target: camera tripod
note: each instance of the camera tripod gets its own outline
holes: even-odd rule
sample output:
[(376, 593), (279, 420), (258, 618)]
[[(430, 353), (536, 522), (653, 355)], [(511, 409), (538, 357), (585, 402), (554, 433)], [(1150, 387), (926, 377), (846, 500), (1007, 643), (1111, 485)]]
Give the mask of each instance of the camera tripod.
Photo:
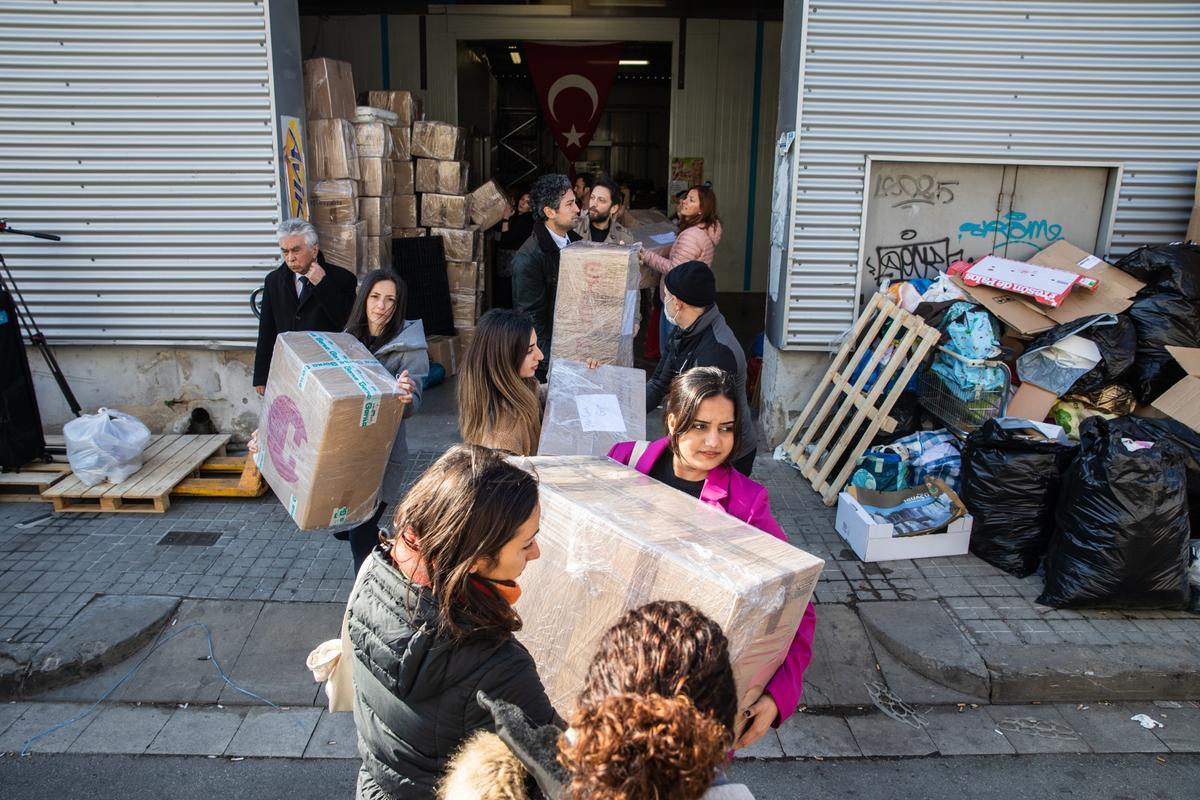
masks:
[[(20, 327), (24, 330), (30, 345), (37, 347), (64, 396), (65, 400), (75, 416), (80, 416), (83, 410), (74, 395), (44, 335), (39, 328), (2, 254), (0, 254), (0, 291), (8, 291), (15, 299), (14, 306)], [(5, 219), (0, 219), (0, 233), (23, 235), (51, 241), (61, 241), (61, 237), (55, 235), (21, 230), (10, 227)]]

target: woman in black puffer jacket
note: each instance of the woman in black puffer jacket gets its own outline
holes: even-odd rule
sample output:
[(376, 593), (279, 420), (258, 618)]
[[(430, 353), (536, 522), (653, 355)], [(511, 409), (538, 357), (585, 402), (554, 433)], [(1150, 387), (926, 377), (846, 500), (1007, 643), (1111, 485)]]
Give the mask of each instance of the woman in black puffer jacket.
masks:
[(474, 699), (479, 690), (518, 706), (537, 725), (559, 720), (546, 695), (529, 652), (512, 636), (522, 623), (512, 606), (520, 592), (516, 582), (527, 562), (539, 556), (536, 538), (540, 515), (536, 478), (489, 449), (470, 445), (454, 446), (423, 474), (402, 502), (395, 516), (396, 539), (374, 551), (349, 605), (348, 630), (353, 649), (354, 712), (362, 760), (357, 791), (359, 800), (430, 798), (449, 756), (473, 731), (494, 728), (493, 718)]

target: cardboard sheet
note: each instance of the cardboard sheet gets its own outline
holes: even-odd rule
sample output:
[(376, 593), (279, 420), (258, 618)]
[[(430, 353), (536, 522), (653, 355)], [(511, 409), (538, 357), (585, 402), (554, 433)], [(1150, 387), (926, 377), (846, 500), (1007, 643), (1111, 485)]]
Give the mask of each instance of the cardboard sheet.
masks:
[(1151, 406), (1195, 430), (1200, 433), (1200, 348), (1191, 348), (1175, 346), (1167, 346), (1167, 350), (1186, 372), (1186, 376), (1152, 402)]
[(588, 455), (605, 456), (614, 444), (622, 441), (643, 440), (646, 436), (645, 390), (646, 376), (644, 370), (607, 365), (590, 370), (583, 362), (555, 359), (550, 370), (547, 402), (537, 455)]
[(573, 243), (561, 251), (552, 340), (549, 358), (583, 361), (594, 359), (601, 363), (633, 367), (633, 329), (636, 316), (640, 275), (637, 246), (601, 244), (582, 241)]

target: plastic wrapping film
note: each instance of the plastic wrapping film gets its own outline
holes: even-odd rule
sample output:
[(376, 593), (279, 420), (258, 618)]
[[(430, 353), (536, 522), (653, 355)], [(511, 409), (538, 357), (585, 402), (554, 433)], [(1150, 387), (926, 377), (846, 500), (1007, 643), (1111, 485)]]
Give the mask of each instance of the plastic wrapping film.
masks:
[(356, 122), (354, 126), (356, 139), (356, 144), (360, 158), (384, 158), (391, 159), (395, 157), (395, 150), (390, 131), (390, 127), (382, 122)]
[(449, 288), (452, 293), (459, 292), (465, 293), (470, 292), (477, 292), (483, 290), (482, 268), (479, 263), (471, 261), (460, 262), (447, 260), (446, 265)]
[(601, 363), (633, 367), (633, 332), (639, 298), (639, 263), (637, 246), (599, 244), (583, 241), (573, 243), (561, 251), (558, 283), (550, 358), (583, 361), (594, 359)]
[(646, 250), (665, 255), (669, 252), (678, 234), (677, 228), (674, 223), (664, 221), (639, 224), (628, 228), (629, 235)]
[(478, 290), (465, 290), (461, 291), (451, 291), (450, 296), (453, 320), (456, 330), (465, 327), (474, 327), (481, 313), (482, 292)]
[(531, 652), (552, 703), (561, 714), (570, 715), (601, 636), (628, 610), (659, 599), (688, 602), (720, 624), (730, 643), (730, 653), (741, 709), (757, 698), (786, 655), (825, 562), (692, 497), (606, 458), (591, 456), (512, 458), (513, 462), (536, 473), (540, 482), (540, 558), (528, 564), (521, 578), (522, 595), (516, 606), (525, 625), (517, 637)]
[(403, 413), (395, 388), (395, 379), (352, 335), (340, 333), (294, 332), (280, 334), (276, 340), (259, 423), (259, 452), (255, 460), (265, 479), (301, 530), (342, 527), (369, 519), (375, 510), (389, 454)]
[(409, 229), (418, 228), (417, 199), (415, 195), (394, 195), (392, 202), (392, 211), (391, 224), (393, 228), (405, 228)]
[(399, 196), (415, 195), (415, 183), (413, 161), (405, 159), (395, 159), (393, 163), (393, 194)]
[(417, 158), (414, 169), (416, 191), (420, 193), (429, 192), (445, 194), (466, 194), (469, 176), (469, 164), (464, 161), (442, 161), (425, 158)]
[(367, 245), (367, 227), (365, 222), (360, 221), (353, 223), (338, 225), (315, 225), (318, 234), (319, 246), (329, 262), (354, 272), (364, 257)]
[(305, 111), (307, 119), (311, 121), (322, 119), (341, 119), (348, 120), (354, 117), (356, 112), (354, 83), (351, 65), (345, 62), (327, 58), (315, 58), (303, 61), (303, 79), (305, 95)]
[(388, 234), (379, 236), (367, 236), (364, 255), (360, 262), (358, 272), (362, 274), (369, 270), (380, 268), (390, 268), (392, 264), (392, 240), (390, 229), (386, 229)]
[(359, 158), (360, 186), (360, 196), (389, 196), (393, 194), (394, 183), (393, 160), (384, 158)]
[(360, 178), (358, 154), (353, 124), (344, 119), (318, 119), (309, 121), (307, 125), (308, 147), (308, 157), (307, 168), (311, 179), (319, 180), (330, 179), (352, 179), (356, 180)]
[(315, 225), (339, 225), (357, 222), (358, 216), (358, 182), (350, 179), (333, 179), (314, 182), (311, 190), (310, 205), (311, 222)]
[(393, 239), (398, 238), (406, 238), (423, 237), (427, 236), (427, 229), (420, 227), (398, 227), (393, 224), (392, 233)]
[(583, 362), (555, 359), (550, 371), (547, 403), (537, 452), (538, 456), (581, 455), (605, 456), (614, 444), (625, 441), (646, 439), (645, 370), (608, 365), (590, 369)]
[(427, 227), (466, 228), (469, 222), (470, 214), (470, 204), (468, 196), (426, 193), (420, 196), (420, 224)]
[(465, 129), (448, 123), (431, 121), (414, 121), (412, 128), (411, 145), (411, 152), (414, 157), (451, 161), (462, 160), (465, 150)]
[(410, 161), (412, 157), (411, 150), (411, 126), (407, 124), (391, 127), (389, 132), (392, 138), (393, 146), (393, 158), (398, 161)]
[(486, 230), (498, 224), (502, 221), (505, 212), (510, 206), (507, 197), (495, 180), (489, 180), (470, 194), (471, 200), (471, 221), (482, 229)]
[(358, 199), (359, 218), (367, 224), (367, 236), (375, 236), (390, 235), (390, 229), (392, 225), (393, 203), (393, 197), (389, 195), (381, 197), (364, 197)]
[(465, 262), (474, 260), (481, 249), (479, 228), (472, 225), (462, 229), (435, 227), (430, 229), (429, 236), (442, 236), (445, 258), (448, 260)]
[(390, 128), (399, 124), (399, 118), (397, 114), (384, 108), (369, 106), (357, 106), (352, 121), (356, 124), (381, 123)]
[(385, 91), (379, 90), (368, 91), (368, 102), (370, 106), (386, 109), (396, 114), (400, 125), (409, 126), (415, 121), (422, 118), (422, 107), (421, 100), (408, 91), (396, 90)]

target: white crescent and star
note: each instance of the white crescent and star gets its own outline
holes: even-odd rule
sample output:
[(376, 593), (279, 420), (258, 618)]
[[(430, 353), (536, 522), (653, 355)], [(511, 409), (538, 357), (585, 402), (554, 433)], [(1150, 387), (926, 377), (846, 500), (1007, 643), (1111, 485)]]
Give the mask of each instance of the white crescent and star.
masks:
[[(591, 110), (586, 120), (590, 121), (595, 115), (598, 109), (598, 93), (594, 84), (584, 76), (576, 74), (569, 74), (558, 78), (551, 86), (547, 94), (547, 105), (553, 118), (557, 121), (557, 115), (555, 109), (555, 102), (559, 94), (566, 89), (573, 88), (581, 90), (587, 94), (591, 102)], [(570, 131), (562, 133), (567, 146), (581, 147), (583, 134), (572, 124)]]

